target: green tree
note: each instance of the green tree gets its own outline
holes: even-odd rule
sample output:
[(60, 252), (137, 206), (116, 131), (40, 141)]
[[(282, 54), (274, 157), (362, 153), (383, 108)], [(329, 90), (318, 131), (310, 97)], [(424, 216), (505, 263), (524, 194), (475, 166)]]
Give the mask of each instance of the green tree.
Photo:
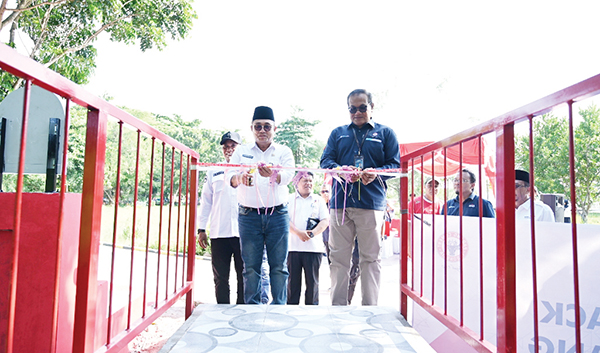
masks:
[[(15, 47), (15, 31), (22, 31), (32, 40), (32, 46), (28, 50), (28, 56), (54, 70), (78, 84), (86, 83), (95, 66), (96, 50), (92, 45), (101, 33), (108, 32), (112, 41), (134, 44), (137, 40), (142, 51), (155, 47), (161, 50), (167, 45), (167, 38), (176, 39), (185, 38), (190, 32), (193, 20), (197, 17), (191, 6), (191, 0), (141, 0), (123, 1), (83, 0), (79, 1), (69, 0), (16, 0), (16, 8), (7, 8), (7, 1), (2, 1), (0, 5), (1, 31), (10, 28), (9, 46)], [(2, 97), (20, 85), (21, 80), (3, 72), (1, 78)]]
[(278, 125), (274, 140), (277, 143), (288, 146), (292, 150), (294, 157), (296, 166), (301, 167), (318, 167), (321, 155), (324, 148), (324, 142), (316, 140), (313, 136), (314, 127), (319, 124), (319, 121), (310, 122), (302, 117), (303, 108), (295, 107), (290, 119)]
[[(547, 114), (534, 120), (533, 130), (534, 148), (535, 183), (541, 193), (560, 193), (569, 197), (570, 193), (568, 126), (568, 121), (564, 118), (558, 118), (551, 114)], [(579, 114), (583, 119), (574, 129), (576, 184), (576, 202), (577, 210), (585, 224), (591, 206), (600, 200), (600, 110), (594, 104), (585, 109), (580, 109)], [(516, 140), (516, 154), (515, 163), (517, 168), (529, 170), (529, 136), (519, 136)]]

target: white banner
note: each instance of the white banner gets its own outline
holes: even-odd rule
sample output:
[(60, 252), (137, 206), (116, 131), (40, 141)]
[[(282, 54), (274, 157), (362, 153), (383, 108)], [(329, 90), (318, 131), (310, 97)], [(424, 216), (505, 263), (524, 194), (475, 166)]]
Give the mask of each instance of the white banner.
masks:
[[(536, 226), (536, 243), (539, 333), (541, 353), (564, 353), (575, 352), (573, 254), (571, 224), (538, 222)], [(600, 242), (600, 225), (578, 225), (579, 277), (583, 352), (600, 353)], [(434, 305), (444, 309), (444, 216), (425, 215), (423, 231), (421, 236), (421, 221), (414, 222), (414, 289), (419, 292), (421, 288), (421, 266), (423, 269), (423, 298), (431, 298), (433, 277), (435, 297)], [(517, 221), (517, 286), (517, 319), (518, 353), (534, 352), (532, 256), (529, 220)], [(481, 333), (480, 320), (480, 280), (479, 219), (474, 217), (463, 217), (463, 316), (465, 326), (477, 333)], [(482, 229), (483, 256), (484, 339), (496, 345), (496, 228), (495, 219), (484, 219)], [(453, 333), (417, 305), (413, 306), (412, 326), (439, 352), (469, 352), (469, 347)], [(460, 321), (460, 294), (459, 217), (449, 215), (447, 219), (448, 239), (447, 306), (448, 314)], [(435, 270), (432, 275), (432, 260)]]

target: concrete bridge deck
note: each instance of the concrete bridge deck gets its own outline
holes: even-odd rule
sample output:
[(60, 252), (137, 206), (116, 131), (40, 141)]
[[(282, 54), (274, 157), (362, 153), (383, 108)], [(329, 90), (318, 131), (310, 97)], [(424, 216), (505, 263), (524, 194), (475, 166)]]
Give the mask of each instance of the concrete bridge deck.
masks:
[(306, 353), (349, 352), (381, 353), (386, 352), (435, 352), (416, 331), (409, 326), (396, 309), (376, 306), (315, 306), (233, 305), (201, 304), (195, 310), (192, 316), (162, 348), (161, 353), (206, 352), (255, 352), (259, 353), (280, 352), (302, 352)]

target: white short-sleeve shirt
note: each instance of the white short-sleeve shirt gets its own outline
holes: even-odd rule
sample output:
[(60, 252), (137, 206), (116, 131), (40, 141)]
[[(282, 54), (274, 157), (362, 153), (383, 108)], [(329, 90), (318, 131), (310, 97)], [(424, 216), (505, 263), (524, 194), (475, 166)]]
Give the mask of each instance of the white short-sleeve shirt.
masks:
[[(308, 197), (304, 198), (297, 193), (289, 194), (289, 200), (288, 209), (290, 218), (290, 222), (294, 224), (299, 230), (306, 230), (307, 222), (309, 217), (316, 218), (321, 220), (330, 218), (329, 213), (326, 203), (321, 196), (311, 193)], [(325, 250), (322, 233), (314, 236), (313, 238), (303, 243), (298, 236), (290, 232), (289, 237), (288, 251), (325, 253)]]

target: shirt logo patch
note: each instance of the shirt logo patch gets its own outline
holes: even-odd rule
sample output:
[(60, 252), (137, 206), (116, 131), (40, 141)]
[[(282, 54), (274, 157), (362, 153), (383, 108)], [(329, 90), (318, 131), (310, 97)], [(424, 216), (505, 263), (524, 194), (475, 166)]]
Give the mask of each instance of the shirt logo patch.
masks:
[(469, 205), (468, 206), (468, 207), (473, 208), (475, 208), (475, 205), (473, 204)]
[(224, 174), (224, 171), (217, 171), (219, 172), (215, 172), (213, 175), (213, 177), (223, 174)]
[(366, 138), (367, 141), (379, 142), (379, 143), (383, 142), (379, 139), (371, 138)]
[(251, 155), (242, 154), (242, 157), (249, 158), (249, 159), (253, 159), (255, 157)]

